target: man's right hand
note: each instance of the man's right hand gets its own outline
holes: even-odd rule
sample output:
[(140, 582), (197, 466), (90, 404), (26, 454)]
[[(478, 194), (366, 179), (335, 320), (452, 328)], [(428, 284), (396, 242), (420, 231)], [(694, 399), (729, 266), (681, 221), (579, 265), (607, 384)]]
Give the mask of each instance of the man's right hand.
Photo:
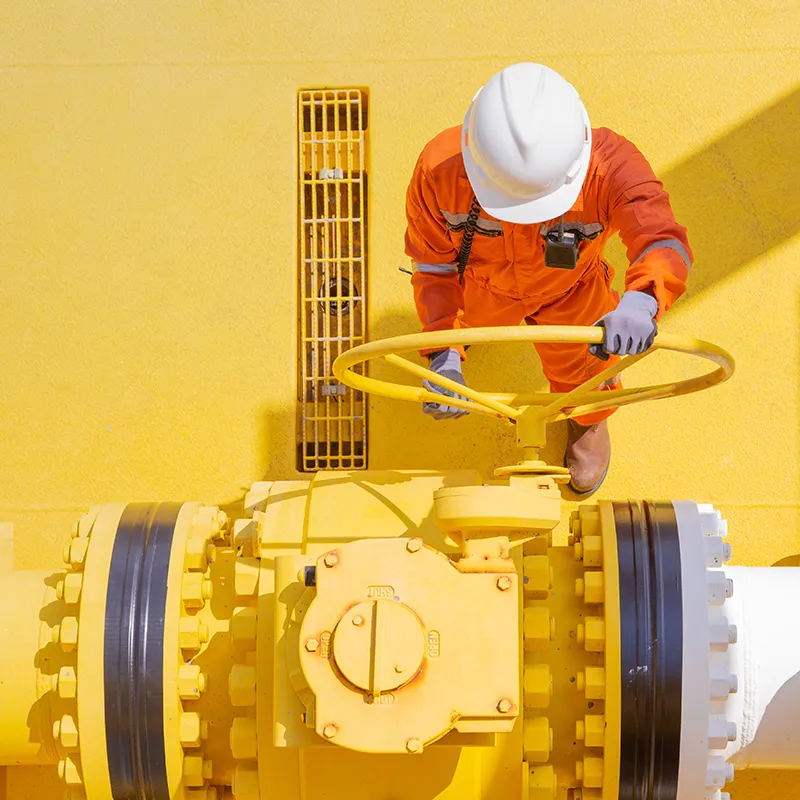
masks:
[[(466, 386), (461, 367), (461, 357), (458, 351), (453, 348), (430, 355), (429, 361), (430, 369), (443, 377)], [(469, 413), (468, 411), (442, 403), (435, 403), (425, 402), (423, 406), (423, 412), (430, 415), (437, 420), (459, 418)], [(430, 391), (450, 397), (456, 397), (463, 400), (467, 399), (451, 391), (425, 380), (422, 385)]]

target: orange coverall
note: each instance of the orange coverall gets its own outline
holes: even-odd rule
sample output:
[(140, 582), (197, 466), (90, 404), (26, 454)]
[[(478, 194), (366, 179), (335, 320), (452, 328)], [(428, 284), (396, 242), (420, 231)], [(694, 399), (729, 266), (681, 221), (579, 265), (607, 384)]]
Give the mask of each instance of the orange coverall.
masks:
[[(419, 157), (407, 192), (405, 252), (413, 261), (412, 283), (417, 312), (424, 331), (458, 328), (528, 324), (589, 326), (616, 307), (619, 297), (611, 288), (613, 270), (601, 257), (610, 235), (619, 232), (630, 262), (625, 281), (626, 291), (649, 291), (658, 302), (657, 321), (685, 290), (692, 257), (685, 229), (676, 222), (666, 192), (642, 154), (630, 141), (608, 129), (593, 129), (592, 153), (588, 172), (577, 201), (564, 217), (565, 222), (598, 223), (602, 229), (595, 239), (581, 241), (576, 270), (545, 267), (543, 230), (558, 223), (558, 218), (539, 225), (501, 222), (481, 210), (462, 286), (457, 279), (457, 260), (466, 220), (474, 196), (461, 156), (461, 127), (449, 128), (430, 141)], [(590, 354), (586, 344), (536, 344), (552, 392), (568, 392), (609, 365)], [(613, 412), (605, 411), (577, 419), (583, 425), (595, 424)]]

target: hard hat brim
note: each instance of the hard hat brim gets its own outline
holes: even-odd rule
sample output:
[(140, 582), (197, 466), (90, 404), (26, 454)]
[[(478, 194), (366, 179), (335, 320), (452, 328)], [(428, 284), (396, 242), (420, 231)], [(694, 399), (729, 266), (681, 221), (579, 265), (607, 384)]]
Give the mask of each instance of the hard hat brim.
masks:
[(462, 132), (462, 153), (467, 174), (476, 197), (481, 207), (490, 215), (500, 220), (520, 224), (528, 224), (544, 222), (564, 215), (575, 203), (579, 195), (587, 174), (591, 156), (592, 142), (591, 128), (588, 128), (588, 140), (584, 145), (578, 172), (572, 182), (563, 185), (553, 192), (532, 200), (527, 200), (510, 196), (485, 179), (472, 157), (469, 147), (465, 145)]

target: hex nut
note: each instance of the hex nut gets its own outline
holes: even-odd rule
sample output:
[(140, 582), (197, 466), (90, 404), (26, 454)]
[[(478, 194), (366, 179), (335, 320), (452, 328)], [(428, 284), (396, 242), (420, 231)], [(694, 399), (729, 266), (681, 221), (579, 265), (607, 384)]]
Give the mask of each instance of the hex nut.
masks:
[(53, 628), (53, 636), (57, 642), (61, 645), (62, 650), (66, 652), (71, 652), (75, 650), (78, 642), (79, 628), (78, 619), (75, 617), (65, 617), (57, 628)]
[(548, 608), (539, 606), (524, 608), (523, 619), (524, 648), (529, 651), (541, 651), (547, 649), (551, 640), (552, 627), (550, 614)]
[(199, 650), (202, 644), (208, 641), (209, 633), (207, 625), (201, 621), (197, 616), (192, 617), (182, 617), (179, 623), (179, 643), (181, 648), (187, 650)]
[(79, 742), (79, 736), (77, 726), (74, 718), (69, 715), (63, 715), (60, 719), (55, 721), (53, 725), (53, 737), (61, 742), (62, 747), (70, 750), (78, 748)]
[(203, 525), (209, 534), (210, 538), (219, 539), (225, 536), (229, 523), (228, 515), (217, 507), (211, 506), (201, 507), (193, 519), (193, 526), (197, 524)]
[(580, 672), (577, 677), (577, 688), (584, 693), (587, 700), (603, 700), (605, 697), (605, 682), (606, 684), (605, 669), (602, 667), (586, 667), (585, 672)]
[(234, 758), (242, 760), (255, 760), (257, 756), (257, 724), (255, 719), (250, 717), (236, 717), (233, 721), (230, 733), (230, 746)]
[(213, 547), (209, 542), (209, 538), (205, 535), (195, 533), (189, 536), (186, 543), (185, 562), (186, 569), (193, 571), (205, 572), (208, 567), (210, 553), (214, 552)]
[(76, 762), (69, 756), (58, 763), (58, 776), (65, 781), (68, 786), (79, 786), (83, 783), (81, 775)]
[(254, 607), (240, 607), (235, 609), (230, 621), (230, 634), (233, 644), (248, 650), (254, 649), (257, 636), (257, 624), (258, 622), (257, 611)]
[(203, 725), (199, 714), (195, 712), (185, 712), (180, 715), (179, 726), (179, 736), (181, 744), (185, 747), (199, 747), (203, 739)]
[(538, 765), (529, 771), (529, 778), (528, 782), (529, 792), (528, 796), (526, 800), (551, 800), (557, 796), (557, 783), (555, 771), (552, 765), (547, 764), (545, 765)]
[(598, 617), (586, 617), (585, 622), (585, 641), (584, 645), (587, 652), (603, 652), (605, 649), (605, 622), (604, 618)]
[(549, 557), (545, 555), (530, 555), (523, 558), (524, 595), (532, 599), (547, 599), (552, 584), (551, 575), (551, 569)]
[(599, 536), (601, 532), (600, 512), (595, 508), (584, 507), (580, 509), (580, 528), (582, 537)]
[(605, 718), (603, 714), (585, 715), (583, 722), (579, 721), (583, 728), (583, 736), (581, 737), (585, 742), (585, 746), (593, 748), (603, 748), (605, 744)]
[(190, 789), (185, 790), (185, 800), (220, 800), (217, 788), (213, 786)]
[(206, 685), (206, 677), (201, 671), (200, 666), (196, 664), (185, 664), (180, 666), (178, 674), (178, 690), (180, 698), (184, 700), (197, 699), (205, 689)]
[(206, 770), (204, 758), (200, 755), (192, 755), (184, 757), (183, 773), (185, 786), (194, 787), (204, 787), (205, 779)]
[(229, 694), (232, 705), (238, 707), (243, 707), (255, 705), (256, 697), (257, 671), (255, 667), (249, 665), (237, 664), (232, 667), (229, 677)]
[(551, 743), (551, 732), (548, 717), (535, 717), (524, 720), (523, 733), (523, 747), (524, 759), (531, 763), (546, 763), (550, 757)]
[(602, 565), (603, 561), (602, 538), (599, 536), (584, 535), (581, 541), (583, 553), (583, 562), (586, 567), (598, 567)]
[(206, 579), (203, 573), (193, 572), (188, 572), (183, 575), (182, 580), (182, 599), (187, 609), (199, 609), (205, 607), (206, 598), (204, 595), (203, 585)]
[(525, 665), (523, 676), (523, 700), (525, 708), (544, 708), (549, 705), (552, 688), (552, 678), (549, 665), (545, 664)]
[(62, 598), (67, 605), (73, 605), (78, 603), (80, 599), (82, 589), (83, 577), (82, 573), (67, 573), (61, 583), (62, 589)]
[(338, 727), (334, 724), (326, 724), (323, 729), (323, 735), (326, 739), (330, 739), (335, 737), (338, 732)]
[(237, 597), (252, 597), (257, 593), (260, 569), (260, 558), (238, 558), (234, 566), (234, 584)]
[(58, 695), (62, 699), (75, 699), (77, 692), (77, 678), (75, 668), (71, 666), (63, 666), (59, 671), (56, 686)]
[(499, 713), (506, 714), (510, 713), (514, 707), (512, 702), (504, 697), (497, 703), (496, 707)]
[(583, 758), (582, 769), (582, 779), (583, 785), (588, 788), (602, 788), (603, 782), (603, 775), (604, 759), (591, 756), (587, 756)]
[(85, 562), (89, 544), (89, 538), (75, 538), (64, 548), (64, 561), (75, 570), (82, 570)]
[(233, 546), (241, 552), (246, 548), (253, 554), (257, 554), (258, 548), (258, 526), (254, 518), (240, 518), (235, 521), (233, 527)]
[(260, 795), (258, 771), (238, 764), (234, 771), (232, 783), (232, 791), (236, 800), (259, 800)]
[(588, 604), (601, 604), (605, 602), (605, 592), (604, 573), (599, 570), (594, 571), (587, 571), (584, 576), (584, 602)]

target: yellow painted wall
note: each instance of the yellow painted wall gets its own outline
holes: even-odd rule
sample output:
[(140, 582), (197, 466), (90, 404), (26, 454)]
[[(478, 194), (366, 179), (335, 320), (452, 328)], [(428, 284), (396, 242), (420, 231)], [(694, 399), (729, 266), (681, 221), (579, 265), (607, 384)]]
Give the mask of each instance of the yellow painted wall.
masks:
[[(294, 476), (295, 218), (295, 99), (298, 88), (355, 85), (369, 88), (371, 115), (370, 331), (374, 338), (417, 329), (402, 249), (404, 188), (420, 147), (441, 128), (458, 123), (475, 90), (498, 68), (519, 60), (540, 60), (560, 71), (579, 88), (594, 124), (612, 127), (638, 144), (664, 179), (697, 256), (689, 292), (668, 317), (663, 329), (707, 338), (729, 348), (739, 359), (735, 380), (704, 395), (624, 410), (613, 421), (614, 465), (601, 496), (696, 499), (716, 503), (729, 518), (737, 563), (770, 564), (800, 551), (800, 236), (800, 4), (797, 0), (532, 2), (411, 2), (291, 0), (132, 2), (2, 0), (0, 18), (0, 516), (18, 525), (17, 566), (56, 566), (60, 547), (43, 557), (44, 544), (63, 537), (65, 522), (90, 504), (114, 500), (200, 499), (217, 503), (234, 502), (253, 480)], [(484, 418), (437, 424), (413, 409), (376, 398), (371, 402), (370, 467), (492, 468), (515, 455), (511, 432)], [(466, 376), (478, 388), (544, 388), (534, 355), (518, 349), (472, 350)], [(734, 800), (758, 800), (800, 790), (800, 780), (778, 774), (742, 775), (734, 784)], [(642, 380), (688, 369), (681, 361), (641, 366)], [(9, 781), (8, 800), (30, 796), (28, 777), (19, 772)], [(555, 429), (546, 455), (559, 460), (564, 435)], [(612, 255), (620, 274), (626, 265), (619, 246)]]

